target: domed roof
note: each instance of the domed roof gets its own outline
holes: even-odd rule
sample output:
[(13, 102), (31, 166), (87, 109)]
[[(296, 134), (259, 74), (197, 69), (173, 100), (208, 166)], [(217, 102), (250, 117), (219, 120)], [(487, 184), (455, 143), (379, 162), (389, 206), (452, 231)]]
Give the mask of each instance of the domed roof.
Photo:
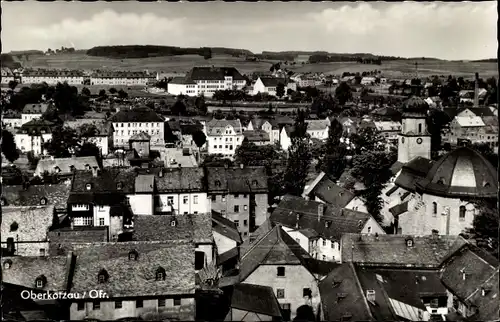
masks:
[(444, 156), (433, 165), (425, 178), (416, 183), (417, 190), (428, 194), (446, 197), (459, 198), (493, 198), (497, 197), (498, 182), (496, 169), (481, 154), (470, 148), (466, 147), (462, 147), (452, 151)]
[(405, 114), (411, 113), (426, 114), (429, 108), (429, 106), (427, 102), (421, 98), (416, 96), (412, 96), (412, 97), (405, 101), (403, 103), (402, 107)]

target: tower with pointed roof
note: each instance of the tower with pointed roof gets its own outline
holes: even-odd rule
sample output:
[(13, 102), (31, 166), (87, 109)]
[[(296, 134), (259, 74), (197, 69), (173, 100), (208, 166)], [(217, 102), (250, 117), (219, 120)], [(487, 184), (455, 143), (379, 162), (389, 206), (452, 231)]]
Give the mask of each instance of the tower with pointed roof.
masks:
[(398, 140), (398, 162), (407, 163), (416, 157), (431, 158), (431, 136), (427, 129), (426, 120), (428, 109), (428, 104), (422, 99), (418, 97), (412, 97), (403, 103), (402, 128)]

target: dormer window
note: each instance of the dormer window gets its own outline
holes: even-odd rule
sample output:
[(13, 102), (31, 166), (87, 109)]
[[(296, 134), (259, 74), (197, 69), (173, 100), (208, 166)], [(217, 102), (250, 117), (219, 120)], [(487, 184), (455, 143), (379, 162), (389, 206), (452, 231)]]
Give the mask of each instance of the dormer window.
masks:
[(129, 252), (128, 256), (129, 260), (137, 260), (138, 258), (138, 252), (134, 250), (133, 250)]
[(256, 180), (252, 180), (252, 185), (254, 186), (258, 186), (258, 181)]
[(61, 169), (57, 166), (54, 167), (54, 172), (58, 173), (61, 172)]
[(18, 223), (14, 221), (10, 226), (10, 231), (12, 232), (17, 231), (18, 227)]
[(41, 275), (35, 279), (35, 282), (36, 288), (42, 288), (46, 285), (47, 281), (46, 277), (43, 275)]
[(0, 204), (1, 206), (5, 206), (6, 204), (6, 200), (3, 198), (0, 199)]
[(118, 182), (116, 185), (117, 190), (122, 190), (123, 189), (123, 185), (122, 182)]
[(413, 239), (407, 239), (406, 242), (407, 247), (413, 247), (414, 243)]
[(170, 226), (174, 227), (178, 224), (177, 223), (176, 219), (172, 219), (170, 222)]
[(439, 184), (444, 185), (446, 181), (445, 181), (444, 177), (442, 177), (436, 182)]
[(109, 274), (108, 273), (105, 269), (101, 269), (98, 275), (98, 281), (99, 283), (103, 283), (107, 282), (109, 278)]
[(10, 268), (12, 265), (12, 261), (9, 259), (8, 259), (4, 261), (3, 265), (4, 269), (10, 269)]
[(221, 186), (221, 182), (218, 180), (215, 181), (215, 186), (218, 187), (220, 187)]
[(166, 272), (164, 268), (163, 267), (159, 267), (156, 271), (156, 281), (158, 281), (165, 280), (166, 274)]
[(40, 205), (46, 205), (47, 203), (47, 199), (44, 197), (43, 196), (40, 200)]
[(87, 183), (86, 186), (86, 190), (91, 190), (92, 186), (92, 184), (91, 183)]
[(491, 186), (489, 182), (483, 182), (483, 187), (486, 188), (490, 188), (490, 186)]
[(91, 166), (89, 164), (85, 164), (85, 169), (87, 170), (91, 170)]

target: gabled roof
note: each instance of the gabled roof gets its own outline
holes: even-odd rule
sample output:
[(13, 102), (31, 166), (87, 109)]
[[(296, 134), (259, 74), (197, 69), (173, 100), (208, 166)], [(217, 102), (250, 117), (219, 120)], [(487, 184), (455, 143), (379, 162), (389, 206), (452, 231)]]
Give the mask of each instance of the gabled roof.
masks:
[(334, 182), (326, 176), (323, 176), (313, 189), (312, 188), (311, 194), (325, 202), (332, 205), (342, 208), (346, 206), (355, 198), (355, 194), (350, 191), (339, 186)]
[[(499, 306), (498, 302), (499, 290), (499, 269), (497, 268), (495, 273), (488, 278), (484, 283), (479, 286), (475, 291), (467, 300), (469, 302), (477, 308), (477, 313), (469, 319), (475, 321), (492, 321), (498, 319), (499, 313)], [(482, 293), (482, 289), (486, 289), (486, 293), (484, 296)]]
[[(444, 235), (438, 236), (420, 236), (398, 235), (378, 235), (344, 234), (341, 243), (342, 261), (355, 263), (362, 266), (395, 267), (437, 268), (438, 268), (448, 257), (468, 242), (461, 237)], [(407, 240), (413, 240), (413, 246), (407, 246)]]
[(42, 114), (48, 109), (49, 105), (50, 104), (42, 103), (39, 103), (35, 104), (26, 104), (23, 109), (22, 112), (24, 114)]
[[(334, 205), (324, 204), (320, 202), (301, 199), (303, 198), (286, 195), (281, 201), (273, 212), (270, 217), (271, 221), (292, 229), (311, 229), (318, 233), (319, 236), (331, 240), (340, 240), (341, 236), (346, 233), (360, 233), (371, 216), (369, 214), (347, 209), (343, 209)], [(323, 207), (323, 211), (321, 216), (319, 216), (319, 207)]]
[[(1, 239), (4, 243), (9, 237), (13, 237), (15, 241), (18, 240), (22, 242), (37, 241), (47, 241), (47, 232), (52, 225), (52, 221), (54, 213), (54, 206), (10, 207), (3, 207), (2, 212)], [(12, 223), (17, 223), (18, 228), (16, 230), (12, 230)]]
[(309, 254), (278, 225), (277, 225), (266, 234), (259, 240), (254, 243), (246, 253), (242, 255), (240, 262), (239, 275), (239, 281), (244, 282), (248, 276), (254, 272), (260, 265), (302, 265), (308, 269), (307, 260), (311, 258)]
[(416, 182), (422, 179), (427, 175), (431, 168), (434, 163), (433, 161), (422, 157), (416, 157), (406, 164), (401, 168), (401, 172), (395, 181), (396, 185), (410, 191), (416, 191)]
[(366, 301), (364, 293), (360, 286), (354, 267), (349, 263), (343, 263), (328, 274), (328, 276), (319, 283), (319, 289), (321, 297), (322, 306), (325, 316), (325, 320), (332, 321), (340, 321), (349, 317), (353, 321), (365, 321), (374, 320)]
[[(485, 260), (479, 252), (480, 250), (471, 246), (469, 247), (465, 247), (458, 252), (445, 264), (442, 272), (441, 279), (445, 286), (452, 291), (452, 293), (463, 301), (467, 300), (471, 296), (476, 292), (479, 287), (498, 270), (499, 262), (491, 256)], [(463, 277), (465, 272), (465, 280)]]
[(92, 169), (95, 167), (99, 167), (95, 156), (87, 156), (83, 157), (58, 158), (50, 159), (43, 159), (38, 162), (35, 172), (40, 175), (41, 175), (46, 171), (50, 172), (48, 173), (57, 172), (54, 170), (58, 167), (60, 171), (59, 174), (70, 174), (75, 170), (87, 170)]
[(326, 130), (330, 125), (330, 121), (329, 123), (328, 119), (324, 119), (326, 120), (305, 120), (305, 122), (307, 125), (307, 131), (321, 131)]
[(229, 168), (221, 167), (206, 167), (206, 175), (208, 183), (208, 193), (266, 193), (268, 190), (268, 179), (265, 167), (263, 166), (244, 166), (243, 168), (239, 167), (233, 167)]
[[(213, 242), (212, 229), (211, 214), (198, 214), (194, 215), (188, 214), (187, 215), (169, 216), (165, 215), (145, 216), (144, 215), (134, 216), (134, 228), (133, 239), (139, 241), (161, 241), (184, 240), (190, 240), (197, 243), (209, 243)], [(175, 220), (175, 226), (170, 225), (173, 220)]]
[(49, 246), (49, 256), (64, 255), (73, 250), (75, 244), (98, 242), (108, 242), (108, 226), (96, 226), (92, 227), (82, 226), (76, 226), (74, 227), (67, 227), (55, 229), (48, 232)]
[(286, 86), (287, 83), (285, 79), (284, 78), (268, 77), (259, 77), (265, 87), (276, 87), (280, 84), (282, 84)]
[[(67, 283), (68, 282), (66, 274), (70, 264), (66, 256), (27, 257), (23, 256), (15, 256), (11, 257), (2, 257), (2, 282), (19, 286), (31, 289), (36, 289), (36, 279), (41, 276), (45, 277), (46, 283), (42, 290), (47, 291), (66, 291), (68, 286)], [(3, 264), (7, 261), (11, 262), (10, 268), (5, 269)]]
[(232, 67), (193, 67), (193, 69), (186, 74), (186, 79), (197, 81), (195, 80), (225, 80), (225, 76), (231, 76), (235, 80), (245, 80), (245, 79), (236, 68)]
[(470, 116), (472, 117), (466, 116), (461, 117), (456, 115), (455, 119), (458, 124), (462, 127), (480, 127), (485, 126), (484, 122), (480, 116)]
[(268, 286), (255, 285), (243, 283), (232, 286), (230, 299), (231, 307), (241, 310), (281, 318), (281, 312), (279, 304), (272, 288)]
[(243, 131), (244, 139), (249, 141), (250, 142), (255, 142), (270, 141), (270, 138), (268, 133), (263, 130), (255, 130), (251, 131)]
[(201, 192), (205, 191), (204, 172), (202, 168), (194, 167), (183, 167), (181, 168), (169, 168), (162, 171), (162, 177), (157, 175), (155, 178), (158, 193), (183, 192)]
[(222, 135), (226, 132), (225, 131), (228, 126), (232, 127), (235, 133), (238, 134), (242, 134), (242, 127), (241, 123), (239, 119), (230, 120), (222, 119), (219, 120), (214, 118), (210, 121), (206, 123), (206, 127), (207, 135)]
[(408, 211), (408, 205), (409, 201), (405, 201), (405, 202), (398, 204), (390, 208), (389, 210), (392, 214), (393, 216), (397, 216), (404, 213)]
[[(103, 290), (110, 298), (195, 294), (194, 243), (183, 241), (157, 242), (146, 242), (93, 243), (82, 245), (75, 249), (77, 259), (71, 292), (82, 293), (91, 289)], [(99, 283), (98, 275), (104, 269), (109, 277), (105, 283)], [(156, 271), (162, 267), (166, 279), (156, 280)], [(137, 260), (130, 259), (128, 254), (133, 251), (137, 252)]]
[(143, 122), (163, 122), (164, 120), (157, 114), (151, 109), (146, 107), (140, 107), (142, 108), (137, 108), (129, 110), (121, 110), (115, 114), (110, 118), (110, 122), (134, 122), (138, 123)]
[(137, 193), (152, 193), (154, 192), (154, 188), (155, 176), (152, 174), (139, 174), (135, 179), (135, 187), (134, 191)]
[[(73, 177), (71, 190), (72, 194), (76, 192), (81, 193), (109, 193), (114, 192), (131, 193), (134, 191), (135, 179), (136, 174), (132, 169), (110, 168), (99, 171), (98, 176), (93, 176), (92, 171), (76, 171)], [(87, 191), (86, 186), (89, 182), (91, 185), (91, 189)], [(118, 183), (122, 183), (122, 190), (118, 189)]]
[(239, 243), (243, 242), (242, 241), (241, 237), (238, 230), (237, 225), (229, 219), (225, 218), (219, 213), (213, 210), (212, 211), (212, 229), (216, 232)]
[(270, 219), (268, 219), (258, 227), (255, 231), (251, 233), (249, 238), (243, 241), (243, 242), (240, 246), (240, 252), (241, 256), (242, 256), (252, 248), (254, 244), (258, 241), (276, 226)]
[(56, 208), (66, 208), (69, 195), (69, 181), (57, 184), (37, 185), (31, 185), (24, 189), (22, 185), (2, 186), (2, 198), (5, 204), (4, 207), (9, 206), (38, 206), (42, 204), (42, 197), (46, 205), (52, 205)]
[(150, 135), (144, 132), (141, 132), (136, 134), (131, 137), (130, 137), (129, 141), (150, 141), (151, 137)]

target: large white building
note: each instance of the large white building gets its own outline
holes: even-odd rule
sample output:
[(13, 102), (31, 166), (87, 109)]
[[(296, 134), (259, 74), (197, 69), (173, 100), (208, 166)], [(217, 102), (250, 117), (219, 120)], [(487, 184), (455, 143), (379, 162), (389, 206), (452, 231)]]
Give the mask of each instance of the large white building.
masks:
[(175, 78), (168, 84), (168, 93), (175, 95), (181, 95), (194, 96), (203, 95), (206, 97), (212, 97), (216, 91), (225, 90), (230, 90), (235, 89), (240, 90), (247, 85), (245, 79), (236, 68), (230, 67), (194, 67), (185, 77)]
[[(324, 120), (306, 120), (307, 126), (307, 133), (311, 139), (315, 139), (323, 141), (327, 139), (330, 125), (329, 118)], [(287, 151), (292, 144), (291, 135), (293, 131), (293, 126), (289, 125), (282, 127), (280, 132), (279, 141), (280, 145), (283, 150)]]
[(113, 128), (113, 143), (114, 147), (129, 147), (129, 139), (136, 134), (144, 132), (150, 136), (152, 145), (164, 145), (164, 120), (152, 110), (146, 107), (142, 107), (128, 110), (122, 110), (118, 112), (110, 118)]
[(37, 104), (26, 104), (23, 109), (21, 115), (21, 125), (22, 125), (31, 121), (35, 119), (39, 119), (42, 117), (43, 113), (45, 113), (49, 107), (49, 105), (45, 103), (39, 103)]
[(147, 72), (141, 72), (119, 71), (96, 71), (91, 74), (90, 79), (90, 85), (115, 85), (138, 86), (146, 86), (150, 82), (156, 79), (156, 74), (151, 74)]
[(9, 84), (10, 81), (14, 81), (15, 80), (15, 76), (11, 69), (6, 67), (2, 67), (1, 70), (1, 84)]
[(84, 84), (84, 75), (83, 71), (77, 70), (49, 70), (40, 69), (36, 70), (25, 70), (22, 72), (21, 79), (23, 84), (35, 84), (44, 82), (50, 85), (54, 85), (58, 83), (67, 83), (70, 85), (79, 85)]
[(52, 139), (52, 128), (54, 125), (53, 123), (40, 119), (36, 119), (22, 125), (15, 135), (15, 141), (17, 148), (21, 150), (22, 153), (26, 153), (32, 151), (36, 155), (44, 154), (44, 150), (43, 145), (47, 142)]
[(209, 154), (221, 154), (229, 157), (234, 156), (237, 147), (241, 145), (244, 138), (242, 125), (239, 119), (229, 120), (222, 119), (222, 120), (213, 119), (206, 124), (204, 129), (207, 139), (207, 149)]
[(259, 77), (253, 86), (253, 96), (259, 93), (264, 94), (264, 93), (268, 94), (272, 96), (277, 96), (277, 88), (281, 83), (284, 87), (284, 96), (286, 96), (288, 89), (295, 91), (297, 88), (297, 84), (292, 81), (288, 81), (284, 78), (268, 77)]

